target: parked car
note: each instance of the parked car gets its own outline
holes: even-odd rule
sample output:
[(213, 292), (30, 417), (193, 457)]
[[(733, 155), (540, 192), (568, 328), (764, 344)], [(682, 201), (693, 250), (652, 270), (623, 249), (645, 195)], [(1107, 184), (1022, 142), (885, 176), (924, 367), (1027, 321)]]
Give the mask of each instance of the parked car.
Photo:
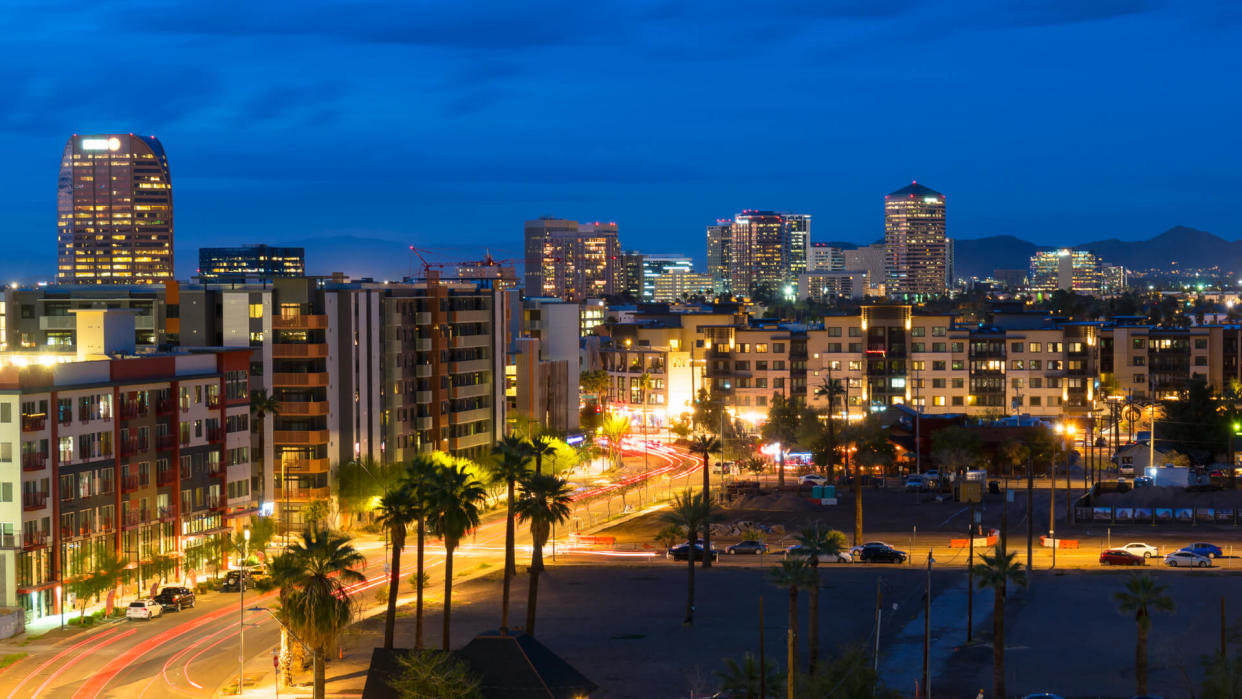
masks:
[(828, 484), (828, 480), (824, 475), (812, 473), (810, 474), (806, 474), (800, 477), (799, 480), (800, 485), (807, 486), (822, 486)]
[(1132, 542), (1125, 545), (1120, 548), (1133, 554), (1149, 558), (1160, 555), (1158, 547), (1141, 542)]
[(1181, 549), (1206, 557), (1219, 558), (1224, 554), (1220, 547), (1210, 543), (1204, 542), (1198, 542), (1187, 545)]
[(1187, 550), (1180, 550), (1171, 553), (1165, 556), (1164, 562), (1167, 566), (1176, 567), (1211, 567), (1212, 563), (1210, 559), (1206, 557)]
[(922, 476), (918, 474), (912, 474), (907, 477), (905, 484), (906, 491), (911, 492), (919, 492), (926, 490), (927, 486)]
[(1150, 487), (1154, 485), (1154, 480), (1148, 476), (1139, 476), (1134, 478), (1133, 485), (1135, 488), (1144, 487)]
[[(665, 556), (675, 561), (686, 561), (690, 555), (690, 543), (683, 543), (670, 548)], [(699, 561), (703, 560), (703, 546), (701, 542), (694, 544), (694, 560)], [(719, 560), (719, 551), (713, 547), (710, 554), (713, 561)]]
[(757, 555), (766, 552), (768, 547), (765, 543), (754, 540), (745, 540), (727, 547), (726, 548), (726, 553), (731, 554), (748, 554)]
[(928, 488), (936, 488), (939, 486), (940, 478), (940, 473), (936, 470), (928, 470), (921, 475)]
[(906, 552), (901, 551), (881, 542), (871, 542), (860, 546), (861, 550), (855, 555), (857, 560), (864, 562), (877, 562), (904, 563), (908, 556)]
[(1143, 556), (1132, 553), (1123, 549), (1109, 549), (1102, 552), (1099, 557), (1099, 563), (1102, 565), (1128, 565), (1137, 566), (1144, 565), (1146, 560)]
[[(825, 563), (851, 563), (854, 557), (848, 552), (842, 551), (834, 554), (823, 553), (818, 556), (818, 561)], [(804, 547), (795, 544), (787, 548), (784, 553), (785, 558), (804, 557), (808, 557)]]
[(164, 587), (154, 599), (163, 606), (169, 608), (180, 611), (186, 608), (193, 608), (196, 604), (196, 597), (194, 592), (190, 588), (184, 587)]
[(127, 619), (135, 619), (150, 620), (155, 617), (161, 616), (163, 612), (163, 606), (155, 600), (148, 598), (131, 602), (126, 612)]
[(220, 589), (224, 592), (240, 591), (243, 583), (246, 589), (251, 589), (255, 587), (256, 582), (255, 578), (249, 571), (235, 570), (228, 571)]

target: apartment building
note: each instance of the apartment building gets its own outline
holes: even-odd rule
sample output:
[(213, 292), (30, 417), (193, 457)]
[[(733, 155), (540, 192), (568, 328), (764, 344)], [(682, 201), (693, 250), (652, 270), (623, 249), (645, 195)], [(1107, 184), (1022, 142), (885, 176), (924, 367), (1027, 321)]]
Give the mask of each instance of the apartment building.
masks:
[(255, 511), (250, 495), (249, 352), (223, 349), (138, 353), (134, 350), (134, 313), (112, 309), (76, 312), (78, 340), (76, 353), (45, 354), (7, 353), (0, 355), (0, 462), (15, 466), (0, 478), (0, 535), (7, 544), (0, 552), (0, 598), (5, 606), (23, 606), (28, 621), (60, 612), (60, 604), (74, 604), (62, 582), (92, 570), (100, 553), (109, 550), (136, 563), (136, 572), (156, 555), (174, 556), (178, 562), (177, 579), (203, 569), (209, 560), (205, 546), (212, 538), (230, 533)]
[(736, 417), (753, 426), (764, 420), (772, 398), (776, 394), (789, 398), (804, 398), (808, 391), (808, 353), (807, 333), (804, 327), (782, 324), (753, 323), (711, 327), (706, 330), (711, 347), (707, 350), (706, 375), (712, 392), (724, 398), (726, 408)]

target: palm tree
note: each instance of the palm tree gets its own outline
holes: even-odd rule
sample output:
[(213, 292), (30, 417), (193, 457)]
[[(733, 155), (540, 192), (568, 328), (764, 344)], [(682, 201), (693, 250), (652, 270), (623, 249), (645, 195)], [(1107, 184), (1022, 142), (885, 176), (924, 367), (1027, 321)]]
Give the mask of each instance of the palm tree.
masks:
[(609, 413), (605, 416), (601, 424), (601, 433), (608, 440), (610, 461), (613, 467), (617, 467), (617, 454), (621, 439), (630, 431), (630, 422), (626, 417)]
[(396, 605), (400, 584), (400, 558), (405, 544), (407, 525), (415, 520), (419, 513), (418, 496), (405, 486), (389, 487), (382, 496), (374, 512), (377, 523), (389, 530), (391, 537), (392, 557), (391, 561), (387, 608), (385, 620), (384, 648), (392, 650), (394, 641)]
[(845, 535), (839, 531), (828, 528), (820, 522), (814, 522), (801, 530), (795, 539), (802, 548), (815, 579), (815, 584), (810, 587), (808, 644), (809, 650), (809, 673), (814, 675), (818, 656), (818, 636), (819, 616), (818, 611), (820, 587), (819, 583), (818, 562), (821, 555), (831, 556), (839, 554), (846, 543)]
[(1172, 598), (1167, 595), (1167, 586), (1158, 584), (1149, 574), (1130, 574), (1123, 589), (1113, 594), (1121, 613), (1134, 615), (1138, 628), (1135, 652), (1136, 694), (1147, 695), (1147, 676), (1148, 668), (1147, 653), (1148, 635), (1151, 623), (1150, 614), (1152, 610), (1172, 612), (1175, 606)]
[[(251, 390), (249, 403), (253, 429), (257, 430), (259, 436), (257, 453), (258, 458), (252, 460), (260, 464), (265, 460), (265, 426), (268, 418), (278, 416), (280, 412), (280, 402), (264, 388)], [(284, 479), (284, 474), (282, 469), (281, 488), (283, 492), (288, 486)], [(282, 508), (282, 517), (285, 521), (287, 531), (287, 521), (284, 510), (288, 508)], [(286, 537), (289, 532), (285, 531)]]
[[(689, 452), (702, 455), (703, 463), (703, 488), (701, 492), (704, 498), (710, 501), (710, 471), (709, 466), (710, 452), (721, 451), (721, 443), (719, 439), (711, 435), (704, 434), (696, 437), (690, 442)], [(711, 568), (710, 546), (710, 526), (704, 527), (703, 543), (705, 555), (703, 557), (703, 568)]]
[(460, 541), (468, 531), (478, 526), (481, 505), (486, 495), (483, 484), (467, 471), (468, 461), (461, 459), (439, 466), (429, 485), (428, 518), (431, 530), (443, 539), (446, 551), (444, 568), (445, 580), (442, 638), (442, 649), (448, 652), (450, 645), (451, 613), (451, 599), (453, 576), (453, 554)]
[(415, 649), (423, 649), (424, 591), (425, 565), (424, 561), (426, 533), (429, 514), (429, 494), (438, 466), (437, 462), (429, 455), (418, 454), (405, 466), (405, 474), (401, 483), (410, 493), (415, 505), (414, 520), (416, 527), (416, 572)]
[(802, 556), (780, 561), (780, 565), (771, 571), (772, 580), (776, 584), (788, 588), (789, 598), (788, 623), (788, 637), (787, 696), (791, 699), (794, 695), (794, 681), (798, 672), (797, 649), (797, 600), (799, 588), (810, 588), (818, 585), (818, 577)]
[[(827, 373), (820, 386), (815, 389), (814, 396), (827, 398), (826, 416), (827, 420), (827, 435), (830, 448), (828, 468), (831, 474), (836, 462), (836, 439), (834, 427), (835, 422), (834, 417), (835, 406), (838, 397), (844, 395), (845, 390), (840, 380), (832, 378), (832, 371), (828, 368)], [(812, 656), (812, 667), (815, 659)]]
[(314, 699), (323, 699), (325, 690), (325, 664), (328, 651), (352, 620), (355, 612), (355, 605), (350, 597), (348, 586), (366, 580), (355, 568), (365, 564), (365, 558), (350, 545), (348, 538), (335, 535), (325, 530), (313, 531), (308, 529), (303, 533), (301, 541), (293, 543), (284, 553), (274, 558), (271, 565), (272, 582), (279, 587), (279, 618), (290, 632), (311, 648), (314, 660)]
[(532, 553), (525, 632), (534, 636), (539, 576), (544, 569), (542, 551), (549, 538), (551, 527), (566, 521), (570, 517), (571, 489), (565, 480), (553, 475), (527, 474), (521, 482), (521, 495), (516, 504), (517, 515), (522, 522), (529, 523), (532, 541)]
[(1025, 586), (1027, 582), (1026, 574), (1022, 565), (1014, 562), (1016, 555), (1005, 550), (999, 541), (992, 555), (981, 554), (982, 562), (974, 565), (973, 572), (980, 588), (988, 587), (992, 589), (994, 594), (993, 617), (993, 697), (1005, 697), (1004, 642), (1004, 607), (1008, 580)]
[(774, 663), (766, 659), (762, 671), (762, 681), (759, 661), (751, 652), (745, 652), (740, 662), (732, 658), (724, 658), (725, 670), (715, 672), (721, 681), (719, 690), (729, 696), (747, 699), (759, 699), (761, 684), (775, 691), (780, 682), (781, 675)]
[(518, 435), (510, 434), (505, 436), (493, 446), (492, 453), (497, 457), (488, 466), (494, 480), (505, 484), (507, 489), (505, 556), (500, 630), (507, 633), (509, 626), (510, 597), (512, 580), (516, 573), (515, 554), (515, 490), (516, 482), (528, 473), (531, 455), (528, 443)]
[[(695, 585), (694, 548), (697, 542), (697, 532), (702, 528), (708, 528), (711, 522), (720, 517), (713, 503), (706, 493), (694, 494), (687, 488), (674, 496), (669, 510), (662, 514), (661, 519), (665, 522), (677, 527), (686, 532), (689, 547), (688, 556), (688, 596), (684, 624), (689, 625), (693, 624)], [(704, 546), (704, 557), (710, 557), (710, 550)]]
[(542, 461), (544, 456), (549, 455), (554, 455), (556, 450), (555, 445), (552, 438), (546, 435), (540, 435), (535, 437), (527, 442), (529, 452), (535, 459), (535, 473), (538, 474), (542, 473)]

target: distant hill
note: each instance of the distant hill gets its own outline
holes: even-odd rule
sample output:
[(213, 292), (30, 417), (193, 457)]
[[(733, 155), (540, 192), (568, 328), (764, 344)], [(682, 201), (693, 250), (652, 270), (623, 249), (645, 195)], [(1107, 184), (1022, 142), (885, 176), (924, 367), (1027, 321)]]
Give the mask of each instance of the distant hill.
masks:
[[(313, 275), (328, 275), (335, 272), (341, 272), (355, 279), (366, 277), (382, 280), (399, 280), (410, 273), (410, 252), (407, 244), (387, 240), (352, 236), (331, 236), (293, 241), (286, 241), (282, 244), (304, 246), (307, 272)], [(421, 267), (416, 265), (415, 272), (421, 274)]]
[[(1148, 240), (1124, 241), (1114, 238), (1078, 244), (1071, 247), (1093, 251), (1106, 263), (1119, 264), (1131, 269), (1145, 269), (1153, 267), (1167, 267), (1171, 261), (1184, 268), (1207, 268), (1218, 265), (1226, 272), (1242, 271), (1242, 241), (1230, 241), (1211, 233), (1183, 226), (1176, 226)], [(976, 239), (955, 239), (955, 267), (958, 277), (989, 276), (997, 268), (1026, 269), (1035, 251), (1052, 247), (1039, 245), (1011, 236), (1005, 235)]]

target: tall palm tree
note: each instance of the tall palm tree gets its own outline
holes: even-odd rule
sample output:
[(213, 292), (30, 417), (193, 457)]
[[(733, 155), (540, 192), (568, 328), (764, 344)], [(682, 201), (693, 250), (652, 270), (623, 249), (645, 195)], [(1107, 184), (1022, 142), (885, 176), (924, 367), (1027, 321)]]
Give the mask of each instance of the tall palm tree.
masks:
[[(719, 439), (711, 435), (705, 434), (694, 437), (689, 446), (690, 453), (701, 454), (703, 462), (703, 487), (701, 493), (709, 502), (711, 498), (710, 487), (710, 475), (709, 462), (711, 452), (721, 451), (721, 443)], [(710, 545), (710, 526), (705, 526), (703, 534), (704, 549), (703, 568), (711, 568)]]
[(529, 451), (535, 460), (535, 474), (542, 474), (542, 462), (544, 456), (555, 454), (555, 445), (553, 439), (546, 435), (540, 435), (535, 437), (527, 442)]
[[(280, 402), (264, 388), (251, 390), (249, 403), (252, 428), (258, 432), (258, 447), (256, 451), (258, 459), (251, 459), (261, 465), (265, 458), (265, 428), (268, 417), (277, 417), (280, 412)], [(288, 485), (284, 478), (283, 466), (281, 476), (281, 489), (283, 494)], [(285, 513), (286, 507), (282, 507), (282, 518), (285, 522), (286, 531), (288, 521)], [(288, 536), (288, 530), (283, 533)]]
[(1167, 593), (1168, 586), (1157, 584), (1150, 574), (1130, 574), (1123, 589), (1114, 593), (1114, 599), (1117, 603), (1119, 611), (1124, 614), (1133, 614), (1137, 623), (1137, 635), (1135, 653), (1136, 695), (1147, 695), (1147, 685), (1148, 663), (1147, 655), (1148, 635), (1151, 623), (1151, 611), (1173, 611), (1175, 607), (1173, 600)]
[[(830, 473), (835, 466), (837, 445), (834, 426), (835, 422), (835, 407), (838, 397), (844, 395), (845, 391), (841, 381), (833, 378), (831, 369), (827, 369), (827, 373), (820, 386), (815, 389), (815, 396), (827, 399), (826, 413), (828, 441), (831, 446), (828, 466)], [(814, 662), (812, 657), (812, 667)]]
[(717, 677), (721, 680), (719, 690), (729, 696), (751, 699), (759, 699), (761, 687), (770, 687), (775, 691), (780, 682), (781, 674), (773, 662), (765, 659), (762, 671), (758, 660), (751, 652), (745, 652), (740, 661), (730, 658), (724, 658), (725, 670), (716, 672)]
[(425, 561), (425, 544), (430, 504), (429, 499), (430, 491), (439, 465), (431, 455), (417, 454), (406, 464), (405, 474), (400, 484), (410, 492), (415, 507), (414, 520), (416, 527), (416, 563), (415, 586), (416, 590), (415, 629), (415, 649), (423, 649), (424, 595)]
[(630, 431), (630, 422), (626, 417), (609, 413), (605, 415), (600, 427), (602, 435), (608, 440), (610, 462), (614, 469), (617, 465), (618, 450), (621, 440)]
[[(688, 555), (688, 593), (685, 617), (683, 623), (687, 625), (693, 624), (695, 587), (694, 547), (697, 540), (697, 534), (700, 529), (709, 527), (711, 522), (720, 517), (713, 503), (706, 493), (694, 494), (687, 488), (674, 496), (669, 510), (662, 514), (661, 519), (665, 522), (677, 527), (686, 533), (690, 548)], [(704, 546), (704, 558), (710, 557), (710, 550)]]
[(496, 458), (487, 465), (494, 480), (505, 484), (507, 489), (505, 556), (500, 630), (506, 633), (509, 627), (510, 598), (512, 580), (516, 573), (515, 554), (515, 490), (516, 482), (527, 474), (531, 456), (528, 444), (524, 439), (512, 433), (505, 436), (493, 446), (492, 453)]
[(394, 641), (396, 605), (400, 584), (400, 559), (405, 543), (408, 525), (415, 520), (419, 513), (418, 496), (408, 487), (400, 485), (388, 489), (382, 496), (374, 512), (376, 521), (390, 532), (392, 554), (384, 637), (384, 648), (392, 650)]
[(467, 469), (469, 462), (463, 459), (456, 459), (439, 467), (433, 477), (429, 487), (428, 518), (431, 530), (443, 539), (446, 551), (444, 572), (445, 576), (442, 639), (442, 650), (448, 651), (450, 647), (451, 613), (451, 599), (453, 576), (453, 553), (468, 531), (478, 526), (481, 506), (486, 494), (484, 487)]
[(549, 538), (551, 527), (566, 521), (570, 517), (571, 489), (565, 480), (553, 475), (527, 474), (521, 482), (521, 495), (516, 504), (517, 515), (522, 522), (529, 523), (532, 541), (532, 553), (525, 632), (534, 636), (539, 577), (544, 569), (542, 551)]
[(777, 585), (787, 587), (789, 596), (787, 651), (788, 655), (787, 676), (787, 698), (794, 698), (794, 682), (798, 671), (797, 648), (797, 601), (799, 588), (806, 589), (818, 585), (818, 576), (801, 556), (795, 558), (782, 560), (779, 566), (771, 570), (772, 581)]
[(1014, 562), (1017, 553), (1007, 552), (999, 541), (992, 555), (981, 554), (982, 562), (974, 565), (973, 572), (980, 588), (988, 587), (992, 589), (994, 594), (993, 617), (993, 697), (1005, 697), (1004, 643), (1004, 608), (1007, 586), (1010, 580), (1025, 586), (1027, 582), (1026, 574), (1022, 565)]
[(285, 553), (274, 558), (271, 565), (272, 582), (279, 587), (279, 617), (292, 633), (311, 648), (314, 660), (314, 680), (313, 699), (323, 699), (325, 690), (325, 664), (328, 651), (352, 620), (355, 612), (355, 605), (350, 596), (348, 586), (366, 580), (355, 568), (365, 564), (365, 557), (351, 546), (348, 539), (323, 530), (315, 531), (307, 529), (302, 536), (302, 540), (289, 546)]
[(839, 554), (846, 544), (846, 537), (842, 532), (831, 529), (820, 522), (814, 522), (801, 530), (795, 537), (797, 542), (802, 548), (816, 582), (810, 587), (808, 644), (809, 652), (809, 673), (814, 675), (818, 657), (819, 605), (819, 579), (818, 564), (820, 555), (832, 556)]

